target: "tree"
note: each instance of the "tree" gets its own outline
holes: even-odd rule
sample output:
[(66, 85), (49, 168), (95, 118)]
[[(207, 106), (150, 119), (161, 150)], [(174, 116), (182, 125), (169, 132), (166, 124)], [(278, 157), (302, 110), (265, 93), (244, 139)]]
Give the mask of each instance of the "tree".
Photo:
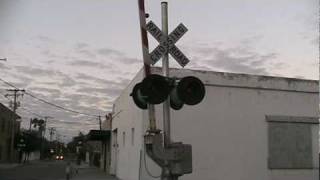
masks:
[[(41, 147), (41, 137), (39, 137), (39, 132), (37, 131), (32, 131), (22, 130), (20, 133), (15, 136), (15, 148), (20, 150), (20, 157), (22, 157), (22, 153), (24, 153), (27, 155), (26, 158), (29, 157), (30, 153), (40, 149)], [(22, 148), (21, 144), (25, 144), (24, 145)]]

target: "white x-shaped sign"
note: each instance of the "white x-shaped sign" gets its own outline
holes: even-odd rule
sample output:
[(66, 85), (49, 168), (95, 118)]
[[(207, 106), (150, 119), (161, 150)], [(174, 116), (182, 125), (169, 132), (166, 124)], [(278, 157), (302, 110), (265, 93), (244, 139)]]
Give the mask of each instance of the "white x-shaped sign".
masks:
[(150, 58), (151, 62), (152, 65), (156, 63), (164, 54), (169, 53), (170, 53), (173, 58), (183, 67), (188, 63), (189, 63), (189, 59), (175, 46), (175, 44), (188, 30), (181, 22), (168, 36), (163, 34), (163, 33), (151, 20), (146, 26), (147, 31), (160, 43), (150, 54)]

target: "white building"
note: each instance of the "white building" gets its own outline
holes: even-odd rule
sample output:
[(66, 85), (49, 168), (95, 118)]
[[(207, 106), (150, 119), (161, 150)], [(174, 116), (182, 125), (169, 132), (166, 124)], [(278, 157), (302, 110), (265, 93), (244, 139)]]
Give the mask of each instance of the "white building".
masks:
[[(180, 141), (192, 145), (193, 167), (193, 173), (180, 177), (181, 180), (317, 180), (319, 176), (318, 142), (319, 138), (318, 117), (319, 100), (318, 95), (318, 85), (317, 81), (277, 77), (260, 76), (228, 73), (172, 69), (170, 74), (177, 77), (196, 76), (204, 82), (206, 87), (206, 97), (200, 104), (193, 106), (185, 106), (179, 111), (171, 110), (171, 128), (172, 139), (176, 142)], [(130, 84), (114, 102), (114, 113), (118, 113), (112, 122), (111, 167), (110, 172), (123, 180), (148, 180), (152, 179), (149, 174), (156, 176), (160, 175), (161, 169), (147, 156), (144, 161), (144, 150), (143, 137), (148, 125), (147, 111), (138, 109), (129, 95), (134, 85), (142, 80), (143, 74), (141, 70)], [(162, 105), (156, 105), (156, 118), (158, 126), (161, 130), (162, 122)], [(160, 68), (152, 68), (153, 73), (161, 74)]]

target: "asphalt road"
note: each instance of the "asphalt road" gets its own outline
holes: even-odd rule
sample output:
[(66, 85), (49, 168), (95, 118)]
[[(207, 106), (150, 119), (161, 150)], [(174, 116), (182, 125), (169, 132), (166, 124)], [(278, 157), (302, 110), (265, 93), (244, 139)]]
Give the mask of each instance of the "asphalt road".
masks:
[(0, 180), (65, 180), (65, 170), (66, 162), (62, 161), (38, 161), (28, 164), (12, 168), (2, 169), (0, 169)]

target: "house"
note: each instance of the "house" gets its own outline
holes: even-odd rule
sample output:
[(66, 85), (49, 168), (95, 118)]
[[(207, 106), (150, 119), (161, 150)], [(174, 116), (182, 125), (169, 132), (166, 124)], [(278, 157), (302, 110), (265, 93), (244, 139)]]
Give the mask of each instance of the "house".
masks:
[[(318, 82), (313, 80), (306, 80), (290, 78), (216, 72), (181, 69), (170, 69), (170, 75), (175, 77), (196, 76), (204, 82), (206, 89), (205, 99), (200, 104), (193, 106), (185, 106), (180, 110), (171, 110), (171, 135), (173, 141), (192, 145), (193, 172), (180, 177), (181, 180), (228, 180), (232, 179), (243, 180), (316, 180), (319, 176), (319, 161), (318, 157), (319, 147), (318, 109), (319, 105), (318, 90)], [(161, 173), (161, 168), (157, 165), (145, 154), (143, 138), (148, 126), (148, 111), (137, 108), (130, 96), (134, 85), (143, 79), (143, 71), (140, 71), (127, 87), (115, 101), (113, 113), (122, 112), (112, 119), (111, 140), (111, 162), (110, 173), (124, 180), (146, 180), (151, 179), (150, 175), (158, 177)], [(157, 127), (162, 129), (162, 105), (156, 105), (156, 115)], [(151, 68), (152, 73), (161, 74), (161, 68)]]
[[(18, 157), (18, 154), (16, 150), (11, 148), (11, 141), (13, 137), (12, 136), (12, 125), (14, 121), (15, 123), (15, 134), (19, 132), (20, 128), (20, 122), (15, 120), (20, 119), (20, 116), (14, 113), (14, 112), (4, 105), (0, 103), (0, 162), (5, 162), (16, 161)], [(16, 159), (12, 159), (12, 153), (14, 153), (14, 158)]]

